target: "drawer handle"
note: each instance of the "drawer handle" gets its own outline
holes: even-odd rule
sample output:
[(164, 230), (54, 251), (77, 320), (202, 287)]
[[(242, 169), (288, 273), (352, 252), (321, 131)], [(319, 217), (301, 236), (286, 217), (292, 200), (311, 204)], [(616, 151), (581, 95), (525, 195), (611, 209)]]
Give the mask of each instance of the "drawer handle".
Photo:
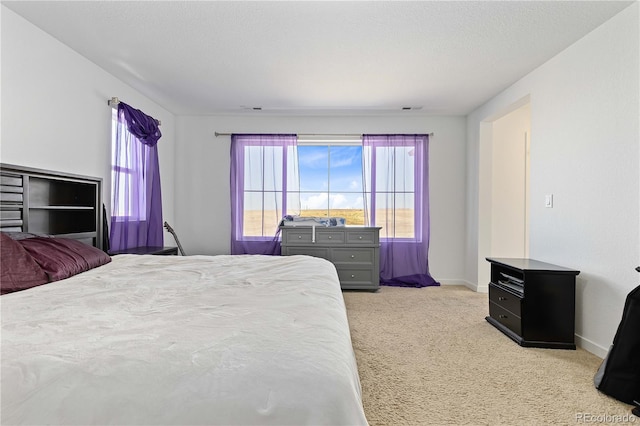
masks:
[(507, 298), (505, 297), (500, 296), (499, 298), (498, 296), (498, 300), (503, 301), (507, 300)]
[(351, 256), (352, 259), (356, 257), (355, 256), (353, 253)]
[(328, 239), (332, 239), (332, 236), (328, 236)]
[(303, 237), (300, 235), (299, 234), (298, 239), (301, 239)]
[(509, 317), (506, 315), (501, 314), (500, 316), (499, 314), (499, 318), (501, 319), (505, 319)]
[(358, 237), (361, 241), (363, 237), (361, 236)]
[(355, 278), (355, 275), (353, 274), (351, 274), (351, 278)]

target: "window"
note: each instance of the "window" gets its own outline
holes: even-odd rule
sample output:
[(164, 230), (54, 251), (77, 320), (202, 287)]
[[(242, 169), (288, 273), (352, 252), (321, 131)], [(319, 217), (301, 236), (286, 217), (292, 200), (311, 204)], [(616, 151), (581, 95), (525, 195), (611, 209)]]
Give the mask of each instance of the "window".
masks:
[[(289, 207), (287, 202), (290, 198), (285, 196), (287, 187), (292, 185), (295, 177), (295, 148), (291, 146), (264, 146), (247, 144), (244, 149), (244, 194), (242, 234), (247, 237), (272, 237), (276, 234), (278, 225), (284, 214), (291, 214), (287, 211), (292, 208), (298, 212), (297, 204)], [(286, 185), (289, 179), (290, 185)]]
[(350, 225), (365, 224), (381, 227), (380, 262), (380, 279), (383, 284), (421, 287), (439, 284), (429, 275), (428, 266), (429, 232), (428, 167), (428, 135), (363, 135), (361, 141), (340, 141), (298, 140), (297, 135), (241, 135), (233, 134), (231, 148), (231, 207), (232, 213), (231, 254), (280, 254), (280, 245), (276, 235), (278, 223), (283, 215), (320, 216), (344, 216)]
[(266, 143), (267, 134), (262, 139), (254, 135), (242, 135), (239, 139), (243, 141), (242, 163), (243, 177), (241, 232), (237, 234), (250, 239), (273, 238), (277, 231), (278, 225), (284, 215), (318, 216), (323, 217), (345, 217), (348, 225), (364, 225), (365, 221), (362, 178), (362, 145), (359, 139), (345, 143), (309, 142), (295, 140), (289, 143), (279, 143), (276, 139)]
[[(291, 209), (299, 212), (299, 207), (286, 196), (288, 188), (294, 191), (298, 188), (297, 179), (298, 173), (297, 168), (296, 135), (232, 135), (231, 162), (232, 253), (249, 253), (246, 242), (258, 242), (272, 240), (277, 231), (280, 220)], [(264, 251), (272, 251), (268, 247)]]
[[(112, 170), (111, 177), (112, 211), (111, 216), (117, 218), (130, 218), (141, 221), (146, 219), (146, 191), (138, 189), (147, 187), (142, 176), (142, 182), (138, 182), (136, 171), (142, 168), (141, 163), (145, 155), (146, 146), (140, 143), (128, 133), (126, 121), (118, 119), (117, 109), (112, 109)], [(120, 137), (120, 143), (118, 143), (117, 137)]]
[(366, 189), (365, 196), (370, 217), (370, 222), (376, 226), (382, 227), (381, 234), (382, 238), (414, 239), (419, 232), (417, 232), (420, 207), (417, 203), (416, 192), (416, 147), (412, 145), (394, 145), (386, 144), (369, 145), (364, 148), (366, 178), (365, 185)]
[(146, 246), (163, 246), (163, 233), (162, 204), (160, 174), (157, 144), (162, 135), (159, 128), (159, 122), (152, 117), (120, 101), (116, 114), (112, 115), (112, 128), (113, 136), (112, 147), (111, 224), (109, 237), (111, 250), (118, 250)]
[(299, 198), (300, 216), (344, 217), (348, 225), (361, 225), (365, 224), (362, 175), (362, 144), (352, 145), (325, 145), (305, 144), (299, 141), (298, 147), (299, 181), (300, 192), (289, 191), (288, 195)]
[(277, 232), (279, 222), (284, 215), (332, 217), (345, 217), (347, 225), (363, 225), (380, 226), (382, 239), (420, 240), (423, 207), (421, 201), (422, 179), (420, 147), (413, 135), (381, 136), (370, 136), (341, 140), (299, 138), (295, 135), (233, 135), (232, 169), (233, 217), (235, 239), (262, 241), (273, 239)]

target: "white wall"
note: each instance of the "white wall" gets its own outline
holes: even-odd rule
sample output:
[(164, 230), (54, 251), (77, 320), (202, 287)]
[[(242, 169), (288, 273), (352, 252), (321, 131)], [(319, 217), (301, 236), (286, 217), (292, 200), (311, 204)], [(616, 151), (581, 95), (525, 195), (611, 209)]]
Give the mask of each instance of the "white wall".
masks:
[(530, 134), (530, 107), (528, 103), (523, 106), (493, 122), (492, 140), (491, 215), (491, 250), (490, 255), (494, 257), (527, 257), (528, 251), (528, 222), (527, 217), (528, 175), (527, 141)]
[[(1, 99), (2, 109), (0, 143), (0, 162), (99, 177), (103, 178), (103, 199), (109, 212), (110, 198), (111, 135), (111, 110), (106, 101), (114, 96), (160, 120), (163, 135), (158, 144), (160, 162), (164, 218), (173, 222), (174, 212), (174, 170), (175, 118), (172, 114), (5, 7), (1, 5)], [(166, 243), (173, 243), (171, 235), (165, 234)]]
[[(531, 162), (530, 257), (580, 270), (577, 282), (576, 333), (580, 345), (601, 356), (605, 354), (619, 323), (626, 294), (639, 283), (639, 278), (634, 269), (640, 262), (640, 248), (639, 57), (639, 6), (636, 2), (604, 24), (467, 116), (468, 165), (467, 255), (466, 276), (470, 282), (477, 282), (485, 247), (478, 247), (478, 235), (487, 231), (478, 226), (479, 211), (478, 180), (483, 160), (481, 130), (489, 119), (529, 95), (531, 103)], [(554, 208), (544, 208), (544, 194), (554, 194)]]
[(434, 133), (430, 143), (430, 175), (431, 223), (430, 268), (432, 275), (444, 283), (461, 283), (464, 272), (462, 259), (464, 250), (465, 175), (465, 159), (466, 127), (464, 117), (415, 117), (343, 116), (339, 117), (319, 116), (276, 116), (264, 112), (239, 116), (189, 117), (178, 117), (176, 127), (179, 144), (176, 153), (176, 224), (176, 230), (186, 251), (195, 254), (222, 254), (230, 252), (230, 193), (229, 180), (230, 136), (215, 137), (213, 132), (257, 133)]

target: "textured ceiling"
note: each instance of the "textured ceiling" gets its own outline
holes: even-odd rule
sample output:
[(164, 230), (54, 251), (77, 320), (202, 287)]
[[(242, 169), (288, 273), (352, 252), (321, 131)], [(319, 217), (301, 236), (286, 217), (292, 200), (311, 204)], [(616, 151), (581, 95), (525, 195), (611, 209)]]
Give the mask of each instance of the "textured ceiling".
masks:
[(261, 106), (264, 111), (317, 114), (344, 113), (400, 113), (401, 107), (419, 107), (410, 114), (466, 114), (564, 49), (629, 5), (630, 1), (525, 1), (453, 2), (449, 1), (417, 2), (392, 1), (322, 2), (230, 2), (26, 1), (2, 1), (6, 6), (173, 113), (180, 115), (238, 112)]

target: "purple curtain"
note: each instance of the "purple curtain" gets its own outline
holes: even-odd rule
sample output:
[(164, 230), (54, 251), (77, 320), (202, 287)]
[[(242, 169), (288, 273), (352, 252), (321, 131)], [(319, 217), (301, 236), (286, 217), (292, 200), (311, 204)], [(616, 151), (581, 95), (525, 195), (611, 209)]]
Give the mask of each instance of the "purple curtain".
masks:
[(230, 178), (231, 200), (231, 254), (255, 254), (280, 255), (280, 248), (278, 224), (287, 210), (287, 189), (296, 189), (297, 169), (297, 135), (261, 134), (232, 134), (231, 139), (231, 169)]
[(118, 105), (117, 118), (115, 125), (116, 139), (113, 148), (112, 167), (112, 204), (110, 238), (110, 247), (113, 251), (140, 246), (163, 246), (163, 223), (159, 165), (157, 149), (157, 143), (162, 134), (155, 119), (120, 101)]
[(436, 286), (440, 284), (429, 275), (428, 256), (430, 229), (429, 220), (428, 149), (428, 135), (363, 135), (363, 163), (365, 206), (365, 214), (370, 226), (381, 226), (380, 269), (380, 283), (384, 285), (416, 287)]

